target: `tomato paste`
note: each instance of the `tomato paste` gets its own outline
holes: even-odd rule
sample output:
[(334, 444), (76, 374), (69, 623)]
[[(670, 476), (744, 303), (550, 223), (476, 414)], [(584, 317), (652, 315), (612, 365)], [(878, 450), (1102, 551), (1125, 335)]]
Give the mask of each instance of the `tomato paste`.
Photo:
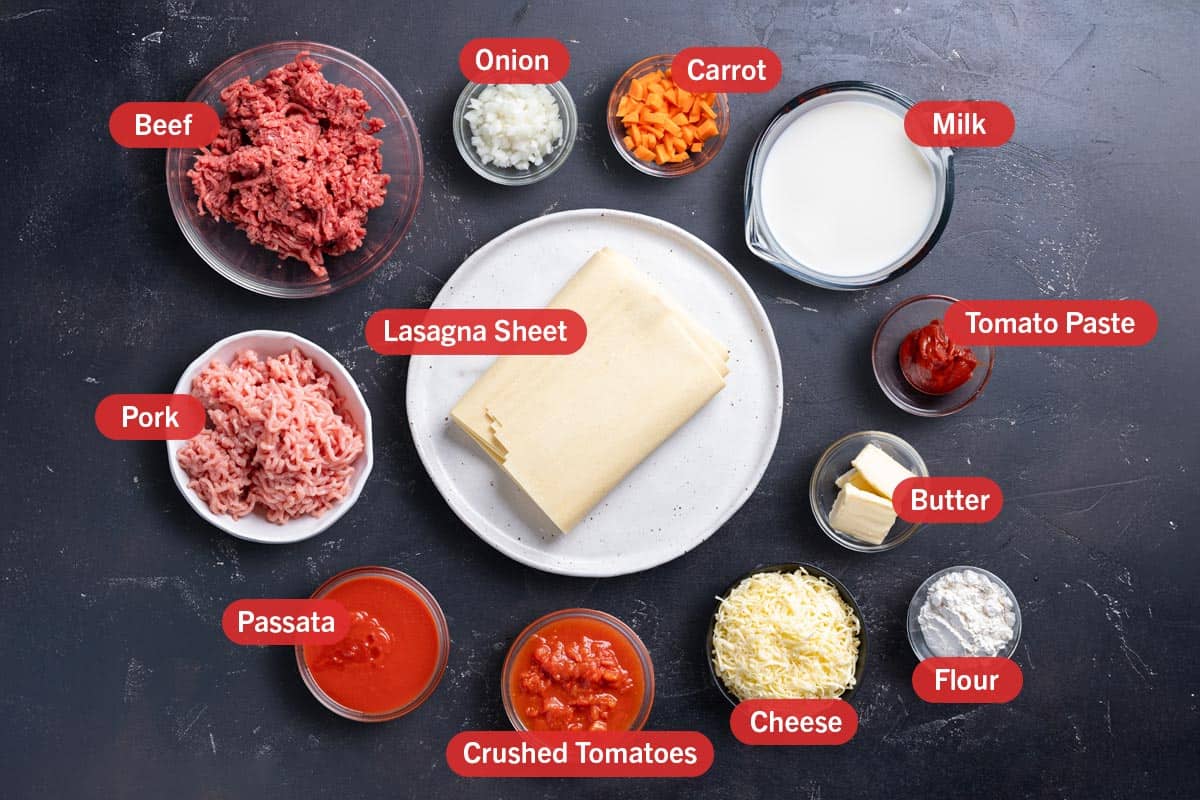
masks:
[(396, 579), (377, 575), (362, 575), (338, 584), (320, 597), (342, 603), (350, 617), (349, 633), (337, 644), (304, 646), (304, 659), (315, 682), (328, 697), (344, 707), (366, 714), (386, 714), (406, 707), (416, 700), (437, 680), (444, 665), (440, 627), (427, 601), (413, 589)]
[(580, 731), (630, 730), (639, 714), (646, 691), (646, 680), (638, 654), (627, 637), (607, 623), (594, 618), (581, 616), (553, 620), (532, 635), (515, 656), (510, 689), (514, 707), (528, 730)]
[(954, 343), (949, 338), (940, 320), (935, 319), (925, 326), (914, 330), (902, 341), (898, 354), (901, 372), (913, 388), (925, 394), (936, 395), (946, 394), (960, 387), (970, 379), (978, 362), (972, 351)]

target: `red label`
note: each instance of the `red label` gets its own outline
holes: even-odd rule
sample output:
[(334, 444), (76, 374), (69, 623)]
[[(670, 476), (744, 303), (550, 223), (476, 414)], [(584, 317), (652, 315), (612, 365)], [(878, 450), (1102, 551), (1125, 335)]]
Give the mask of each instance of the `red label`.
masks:
[(894, 491), (892, 501), (895, 512), (904, 521), (917, 523), (982, 523), (991, 521), (998, 515), (1003, 505), (1003, 492), (995, 481), (982, 477), (940, 477), (916, 477), (903, 480)]
[(186, 440), (198, 434), (205, 426), (205, 411), (200, 401), (191, 395), (173, 394), (114, 394), (106, 397), (97, 405), (94, 416), (96, 427), (105, 437), (115, 440)]
[(207, 104), (198, 102), (127, 102), (117, 107), (110, 116), (109, 128), (112, 138), (123, 147), (132, 148), (202, 147), (211, 143), (219, 130), (219, 119), (216, 111)]
[(838, 699), (792, 699), (788, 700), (749, 700), (739, 703), (731, 713), (730, 728), (736, 738), (746, 745), (842, 745), (854, 737), (858, 726), (858, 718), (854, 709), (848, 702)]
[(456, 734), (446, 746), (446, 759), (451, 769), (462, 777), (548, 777), (649, 778), (696, 777), (705, 773), (713, 763), (713, 746), (706, 736), (696, 731), (581, 732), (519, 732), (469, 731)]
[(997, 704), (1007, 703), (1017, 697), (1023, 685), (1023, 675), (1019, 666), (1009, 658), (959, 657), (955, 658), (929, 658), (919, 663), (913, 672), (912, 683), (915, 693), (927, 703), (964, 703)]
[(226, 636), (237, 645), (253, 645), (334, 644), (346, 637), (349, 627), (349, 617), (344, 607), (336, 601), (327, 599), (240, 599), (227, 606), (222, 617), (222, 627)]
[(782, 76), (782, 65), (777, 55), (767, 47), (691, 47), (683, 50), (674, 57), (672, 64), (672, 79), (679, 86), (690, 92), (718, 92), (761, 93), (769, 91), (778, 84)]
[(560, 41), (550, 38), (479, 38), (469, 41), (460, 51), (459, 66), (467, 80), (478, 83), (541, 84), (553, 83), (562, 80), (569, 70), (570, 58), (568, 50)]
[(949, 147), (996, 147), (1008, 141), (1015, 131), (1015, 118), (1010, 108), (998, 101), (964, 101), (923, 101), (912, 106), (905, 115), (905, 130), (911, 141), (920, 146)]
[(382, 355), (566, 355), (576, 352), (586, 341), (587, 326), (580, 314), (567, 309), (384, 309), (373, 314), (366, 323), (365, 336), (370, 347)]
[(1148, 303), (1138, 300), (968, 300), (955, 302), (946, 311), (944, 323), (948, 336), (957, 343), (967, 345), (1040, 346), (1141, 346), (1152, 340), (1158, 328), (1158, 316)]

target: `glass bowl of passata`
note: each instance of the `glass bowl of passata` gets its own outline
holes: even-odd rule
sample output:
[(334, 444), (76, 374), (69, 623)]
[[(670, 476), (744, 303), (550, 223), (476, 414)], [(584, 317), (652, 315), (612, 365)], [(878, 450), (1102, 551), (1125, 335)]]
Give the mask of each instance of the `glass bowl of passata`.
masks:
[(400, 571), (386, 567), (364, 566), (341, 572), (323, 583), (312, 595), (313, 599), (329, 599), (342, 603), (350, 617), (348, 633), (340, 642), (324, 645), (296, 645), (295, 652), (301, 678), (315, 697), (328, 709), (345, 718), (361, 722), (386, 722), (414, 711), (432, 695), (443, 675), (448, 662), (450, 638), (446, 619), (436, 599), (419, 581)]
[(553, 612), (530, 623), (514, 640), (503, 665), (501, 691), (504, 708), (514, 729), (521, 731), (607, 731), (642, 730), (648, 719), (654, 699), (654, 672), (649, 652), (632, 628), (612, 615), (592, 609), (571, 608)]
[(945, 312), (957, 299), (943, 295), (919, 295), (904, 300), (891, 309), (878, 325), (872, 344), (872, 364), (875, 377), (884, 393), (895, 405), (911, 414), (926, 417), (944, 417), (961, 411), (980, 397), (991, 375), (995, 358), (995, 349), (985, 345), (961, 346), (949, 337), (943, 324)]

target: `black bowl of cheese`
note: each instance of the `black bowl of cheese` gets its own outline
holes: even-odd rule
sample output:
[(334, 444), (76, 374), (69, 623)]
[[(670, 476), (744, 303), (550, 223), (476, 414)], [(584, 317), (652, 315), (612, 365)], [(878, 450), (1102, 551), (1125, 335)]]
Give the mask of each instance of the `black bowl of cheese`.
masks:
[[(867, 633), (861, 609), (853, 595), (840, 580), (814, 564), (790, 562), (757, 567), (737, 579), (719, 597), (706, 634), (705, 656), (716, 687), (732, 705), (748, 699), (850, 699), (862, 682), (867, 658)], [(832, 682), (826, 675), (831, 673), (839, 679)], [(805, 647), (788, 647), (792, 642)], [(812, 652), (815, 643), (820, 652)]]

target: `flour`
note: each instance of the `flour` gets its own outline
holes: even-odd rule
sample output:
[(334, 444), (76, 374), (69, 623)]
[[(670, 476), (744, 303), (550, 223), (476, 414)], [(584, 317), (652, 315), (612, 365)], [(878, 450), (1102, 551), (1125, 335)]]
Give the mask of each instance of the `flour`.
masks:
[(962, 570), (945, 574), (929, 586), (926, 599), (918, 615), (918, 621), (927, 646), (935, 657), (967, 656), (996, 656), (1013, 637), (1016, 615), (1013, 601), (1004, 588), (975, 570)]

